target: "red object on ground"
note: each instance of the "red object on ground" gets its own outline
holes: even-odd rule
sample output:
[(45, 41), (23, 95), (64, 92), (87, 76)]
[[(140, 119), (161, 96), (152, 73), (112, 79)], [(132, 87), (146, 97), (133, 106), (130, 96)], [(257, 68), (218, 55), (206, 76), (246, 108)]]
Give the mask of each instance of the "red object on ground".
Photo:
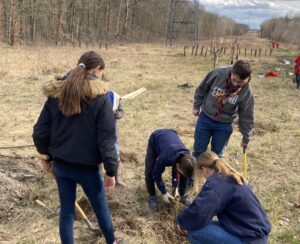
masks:
[(265, 77), (276, 77), (280, 75), (280, 73), (279, 72), (271, 71), (267, 71), (265, 75)]

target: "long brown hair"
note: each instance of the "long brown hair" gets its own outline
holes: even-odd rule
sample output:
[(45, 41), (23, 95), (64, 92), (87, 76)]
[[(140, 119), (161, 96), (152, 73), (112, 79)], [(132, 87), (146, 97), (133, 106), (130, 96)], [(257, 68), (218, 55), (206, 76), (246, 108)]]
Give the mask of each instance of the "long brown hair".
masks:
[(94, 68), (99, 67), (104, 70), (105, 66), (104, 61), (100, 55), (92, 51), (90, 51), (85, 53), (80, 57), (78, 61), (77, 66), (68, 76), (64, 82), (60, 93), (58, 97), (59, 103), (59, 108), (65, 116), (70, 116), (76, 114), (81, 114), (81, 101), (89, 101), (92, 97), (92, 91), (88, 81), (91, 74), (87, 71)]
[(231, 177), (236, 183), (240, 185), (247, 184), (248, 182), (241, 174), (226, 162), (224, 158), (219, 158), (215, 153), (210, 151), (211, 152), (205, 152), (200, 155), (197, 160), (196, 167), (197, 175), (196, 175), (198, 183), (199, 183), (201, 174), (201, 169), (203, 169), (203, 167), (212, 169), (218, 173), (220, 173), (223, 175)]

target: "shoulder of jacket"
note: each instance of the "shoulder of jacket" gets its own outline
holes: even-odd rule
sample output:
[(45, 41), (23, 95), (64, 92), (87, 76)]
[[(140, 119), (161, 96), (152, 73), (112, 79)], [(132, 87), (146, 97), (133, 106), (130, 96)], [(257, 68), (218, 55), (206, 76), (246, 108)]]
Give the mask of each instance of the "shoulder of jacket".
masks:
[[(65, 80), (51, 80), (47, 82), (46, 82), (43, 87), (43, 91), (44, 95), (48, 97), (52, 97), (57, 98), (59, 95), (62, 89)], [(109, 90), (107, 82), (105, 82), (100, 79), (92, 79), (88, 81), (92, 92), (92, 98), (94, 98), (99, 95), (103, 95), (107, 94)]]
[(92, 79), (88, 81), (92, 91), (92, 97), (95, 97), (99, 95), (106, 95), (108, 93), (109, 89), (108, 82), (105, 82), (100, 79)]

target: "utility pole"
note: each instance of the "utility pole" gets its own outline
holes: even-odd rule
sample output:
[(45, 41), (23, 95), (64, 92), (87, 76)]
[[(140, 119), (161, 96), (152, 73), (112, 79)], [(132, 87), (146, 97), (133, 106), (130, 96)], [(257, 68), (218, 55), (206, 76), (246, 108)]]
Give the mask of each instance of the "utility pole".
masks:
[[(199, 38), (198, 34), (199, 32), (198, 26), (199, 14), (199, 0), (194, 0), (193, 3), (191, 1), (185, 0), (170, 0), (170, 9), (169, 20), (167, 28), (166, 46), (168, 47), (172, 46), (173, 43), (176, 38), (177, 26), (180, 25), (184, 25), (187, 30), (188, 25), (193, 26), (193, 45), (197, 45)], [(190, 5), (192, 4), (191, 9), (192, 7), (191, 14), (191, 20), (177, 20), (179, 4), (185, 4)]]

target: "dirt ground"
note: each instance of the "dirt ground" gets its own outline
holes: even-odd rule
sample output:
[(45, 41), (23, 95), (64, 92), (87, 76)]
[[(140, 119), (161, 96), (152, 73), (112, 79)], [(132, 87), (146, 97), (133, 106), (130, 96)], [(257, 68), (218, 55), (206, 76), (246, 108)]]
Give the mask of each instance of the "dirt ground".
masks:
[[(107, 193), (108, 200), (117, 236), (123, 237), (131, 243), (167, 243), (187, 243), (186, 238), (179, 235), (175, 229), (174, 219), (181, 207), (177, 206), (170, 208), (160, 203), (160, 210), (158, 214), (150, 216), (147, 209), (147, 195), (144, 182), (144, 160), (148, 138), (151, 132), (158, 128), (172, 128), (176, 129), (187, 147), (192, 150), (194, 129), (196, 118), (191, 114), (194, 90), (206, 73), (210, 70), (212, 58), (197, 56), (183, 56), (183, 46), (177, 45), (168, 49), (161, 44), (129, 44), (125, 46), (113, 46), (108, 50), (94, 49), (102, 54), (107, 64), (106, 71), (112, 81), (110, 86), (122, 96), (144, 86), (148, 90), (135, 99), (124, 101), (125, 117), (118, 122), (122, 166), (120, 170), (121, 177), (127, 184), (127, 188), (117, 188)], [(56, 185), (52, 177), (42, 172), (39, 163), (32, 157), (36, 151), (31, 146), (32, 127), (40, 112), (45, 99), (41, 91), (41, 86), (55, 75), (61, 75), (74, 66), (79, 56), (86, 50), (77, 48), (16, 48), (0, 47), (0, 138), (0, 243), (60, 243), (58, 231), (58, 217), (59, 205)], [(253, 66), (252, 84), (255, 97), (255, 127), (252, 140), (248, 151), (248, 174), (254, 190), (268, 214), (272, 223), (270, 243), (300, 243), (300, 211), (299, 207), (300, 197), (299, 151), (300, 137), (299, 123), (300, 119), (300, 91), (296, 90), (291, 78), (283, 72), (280, 77), (259, 79), (257, 74), (278, 66), (290, 71), (293, 67), (278, 65), (281, 59), (291, 59), (296, 55), (295, 47), (283, 45), (280, 49), (274, 50), (273, 57), (245, 57)], [(226, 158), (235, 167), (242, 172), (243, 168), (243, 155), (239, 145), (241, 136), (236, 126), (226, 150)], [(87, 228), (82, 220), (78, 216), (74, 229), (76, 243), (104, 243), (104, 239), (95, 237)], [(253, 48), (268, 47), (268, 41), (249, 34), (240, 42)], [(77, 198), (94, 225), (96, 220), (80, 188), (78, 188)], [(41, 200), (57, 214), (50, 217), (49, 211), (36, 204), (36, 199)], [(218, 66), (229, 65), (229, 56), (221, 56)], [(193, 88), (180, 89), (178, 85), (189, 82)], [(170, 187), (170, 173), (168, 169), (163, 176)], [(7, 149), (3, 147), (28, 145), (28, 147)]]

